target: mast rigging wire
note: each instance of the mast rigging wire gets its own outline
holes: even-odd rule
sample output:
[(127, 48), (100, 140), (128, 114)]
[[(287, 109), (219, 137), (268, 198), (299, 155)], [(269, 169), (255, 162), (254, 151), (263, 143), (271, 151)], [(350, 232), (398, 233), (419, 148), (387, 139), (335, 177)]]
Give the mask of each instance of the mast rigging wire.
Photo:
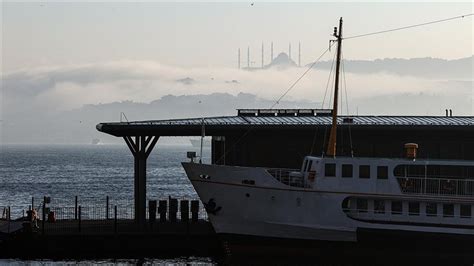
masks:
[(334, 43), (331, 43), (328, 48), (314, 61), (302, 75), (288, 88), (283, 95), (279, 97), (279, 99), (275, 101), (275, 103), (269, 108), (272, 109), (276, 106), (276, 105), (280, 103), (280, 102), (294, 87), (314, 66), (330, 49)]
[(330, 70), (328, 77), (328, 78), (327, 82), (323, 99), (321, 106), (321, 109), (324, 109), (324, 105), (328, 90), (330, 82), (331, 82), (332, 74), (333, 69), (336, 55), (336, 53), (334, 53), (334, 54)]
[(386, 33), (396, 31), (413, 28), (438, 23), (444, 22), (457, 19), (460, 19), (474, 15), (474, 13), (470, 13), (470, 14), (461, 15), (461, 16), (452, 17), (444, 19), (417, 24), (402, 27), (391, 29), (374, 32), (363, 34), (351, 36), (343, 38), (343, 40), (351, 39), (368, 36)]
[[(343, 85), (345, 93), (346, 105), (347, 116), (351, 115), (350, 114), (349, 109), (349, 105), (348, 103), (349, 99), (347, 95), (347, 88), (345, 71), (344, 60), (344, 55), (342, 51), (341, 53), (341, 59), (343, 82), (344, 82)], [(351, 123), (348, 123), (349, 142), (350, 147), (350, 151), (351, 157), (354, 157), (354, 153), (352, 136), (351, 127)]]

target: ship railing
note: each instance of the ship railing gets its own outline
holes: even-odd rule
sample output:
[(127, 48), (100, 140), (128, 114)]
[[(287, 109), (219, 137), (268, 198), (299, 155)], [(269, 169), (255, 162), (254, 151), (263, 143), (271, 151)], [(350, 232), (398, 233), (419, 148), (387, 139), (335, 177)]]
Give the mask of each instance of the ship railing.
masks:
[(298, 169), (288, 169), (274, 168), (270, 168), (265, 170), (267, 171), (267, 172), (280, 182), (286, 185), (297, 187), (305, 187), (305, 185), (303, 177), (300, 170)]
[(426, 195), (449, 196), (457, 196), (470, 197), (474, 196), (474, 179), (463, 179), (441, 178), (408, 177), (397, 177), (398, 182), (402, 193), (409, 194), (422, 194)]

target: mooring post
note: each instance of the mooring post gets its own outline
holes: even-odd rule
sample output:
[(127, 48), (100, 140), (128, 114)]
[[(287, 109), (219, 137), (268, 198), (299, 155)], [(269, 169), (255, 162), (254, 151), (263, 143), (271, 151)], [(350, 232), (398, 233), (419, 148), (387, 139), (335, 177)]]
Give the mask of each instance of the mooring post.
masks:
[(11, 216), (10, 212), (11, 214), (11, 208), (12, 207), (8, 206), (7, 210), (8, 214), (7, 212), (7, 217), (6, 217), (8, 221), (8, 233), (10, 233), (10, 228)]
[(78, 196), (75, 196), (75, 218), (73, 219), (77, 220), (78, 218)]
[(117, 233), (117, 207), (115, 204), (114, 209), (114, 232)]
[(151, 229), (153, 230), (153, 227), (156, 220), (157, 202), (156, 200), (149, 200), (149, 205), (148, 203), (149, 211), (149, 220)]
[(153, 149), (159, 138), (159, 136), (145, 136), (135, 135), (135, 140), (130, 136), (125, 136), (124, 139), (127, 145), (132, 153), (134, 157), (134, 203), (135, 211), (134, 216), (136, 223), (144, 227), (146, 223), (146, 165), (147, 159)]
[(81, 207), (79, 204), (78, 209), (78, 232), (81, 232)]
[(167, 201), (165, 200), (159, 200), (158, 211), (160, 218), (161, 219), (159, 219), (161, 223), (166, 222), (167, 205)]
[(191, 221), (194, 222), (198, 222), (199, 206), (199, 201), (197, 200), (192, 200), (191, 203)]
[(109, 220), (109, 196), (106, 196), (106, 220)]
[(45, 195), (43, 199), (42, 214), (42, 235), (44, 235), (45, 231), (45, 227), (46, 211), (46, 197)]
[(189, 220), (189, 200), (180, 200), (180, 207), (181, 221), (187, 223)]
[(174, 223), (175, 222), (177, 221), (178, 202), (178, 200), (173, 198), (172, 198), (170, 198), (169, 201), (169, 221)]

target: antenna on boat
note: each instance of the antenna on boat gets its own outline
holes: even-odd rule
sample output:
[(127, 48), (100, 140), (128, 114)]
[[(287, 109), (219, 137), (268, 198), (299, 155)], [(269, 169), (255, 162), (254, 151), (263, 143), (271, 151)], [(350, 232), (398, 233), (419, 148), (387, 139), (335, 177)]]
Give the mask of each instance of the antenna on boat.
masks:
[(336, 62), (335, 81), (334, 98), (332, 114), (332, 124), (326, 155), (336, 157), (337, 129), (337, 122), (338, 100), (339, 80), (340, 64), (341, 58), (342, 34), (342, 30), (343, 20), (341, 16), (339, 23), (339, 32), (337, 27), (334, 28), (333, 36), (337, 38), (337, 40), (331, 40), (333, 41), (337, 41), (337, 57)]

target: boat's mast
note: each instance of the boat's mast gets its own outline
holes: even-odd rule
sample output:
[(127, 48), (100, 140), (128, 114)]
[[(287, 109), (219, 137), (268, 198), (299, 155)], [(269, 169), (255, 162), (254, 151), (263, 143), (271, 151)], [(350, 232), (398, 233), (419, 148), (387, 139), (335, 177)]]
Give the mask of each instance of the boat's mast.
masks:
[(342, 35), (342, 27), (343, 21), (341, 16), (339, 24), (339, 29), (335, 28), (334, 31), (334, 35), (337, 39), (337, 57), (336, 66), (334, 98), (332, 114), (332, 125), (328, 145), (326, 155), (335, 157), (336, 153), (337, 133), (337, 122), (338, 102), (339, 80), (340, 61), (341, 57)]

